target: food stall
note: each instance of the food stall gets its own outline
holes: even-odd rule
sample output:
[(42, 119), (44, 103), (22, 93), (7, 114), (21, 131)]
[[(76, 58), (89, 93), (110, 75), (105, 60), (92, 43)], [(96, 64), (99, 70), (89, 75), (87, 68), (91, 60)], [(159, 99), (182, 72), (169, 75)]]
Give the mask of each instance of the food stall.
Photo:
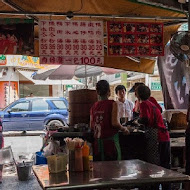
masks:
[[(136, 1), (124, 1), (122, 0), (109, 2), (98, 0), (94, 2), (90, 1), (60, 2), (54, 2), (49, 0), (45, 3), (37, 1), (30, 3), (25, 1), (19, 2), (12, 0), (7, 0), (0, 3), (7, 8), (7, 13), (15, 9), (19, 11), (14, 14), (21, 15), (26, 15), (33, 18), (38, 25), (34, 26), (37, 39), (35, 45), (35, 55), (40, 57), (40, 63), (45, 64), (84, 64), (94, 65), (147, 73), (152, 73), (155, 61), (150, 58), (150, 56), (161, 56), (164, 52), (164, 46), (168, 41), (173, 33), (177, 30), (179, 23), (187, 20), (186, 15), (182, 12), (160, 8), (140, 3)], [(107, 185), (111, 187), (129, 185), (129, 186), (138, 185), (144, 183), (155, 183), (190, 180), (188, 176), (180, 174), (151, 165), (142, 161), (134, 160), (129, 161), (113, 162), (100, 162), (94, 164), (93, 177), (82, 177), (86, 173), (69, 172), (70, 179), (65, 173), (65, 181), (60, 181), (59, 174), (53, 175), (49, 175), (47, 166), (34, 166), (33, 169), (43, 188), (52, 188), (51, 183), (58, 189), (71, 188), (100, 188)], [(123, 152), (123, 159), (143, 158), (143, 153), (141, 154), (140, 150), (143, 146), (143, 132), (139, 131), (133, 131), (127, 138), (120, 136)], [(89, 118), (89, 109), (94, 100), (90, 102), (76, 101), (76, 96), (70, 104), (72, 126), (77, 130), (80, 123), (90, 124), (85, 120), (78, 120), (84, 116), (80, 114), (86, 114), (85, 119)], [(91, 134), (87, 131), (77, 132), (69, 131), (56, 132), (51, 135), (53, 139), (62, 142), (65, 137), (81, 137), (90, 141)], [(109, 175), (106, 169), (113, 168), (113, 173), (118, 175)], [(130, 58), (137, 55), (141, 59), (137, 62)], [(107, 30), (108, 31), (107, 38), (103, 39)], [(72, 180), (77, 181), (73, 187)], [(73, 20), (65, 22), (65, 18)], [(82, 95), (82, 100), (85, 100), (84, 96), (86, 93)], [(39, 177), (45, 176), (45, 181)], [(73, 36), (69, 37), (72, 30)], [(94, 52), (94, 44), (97, 48)], [(87, 100), (92, 96), (88, 95)], [(154, 172), (146, 174), (152, 170)], [(158, 35), (158, 41), (155, 40)], [(78, 49), (80, 44), (81, 50)], [(89, 36), (85, 36), (88, 32)], [(137, 42), (133, 41), (137, 38)], [(94, 43), (93, 39), (97, 40)], [(78, 39), (81, 40), (79, 44)], [(107, 54), (103, 54), (107, 51)]]

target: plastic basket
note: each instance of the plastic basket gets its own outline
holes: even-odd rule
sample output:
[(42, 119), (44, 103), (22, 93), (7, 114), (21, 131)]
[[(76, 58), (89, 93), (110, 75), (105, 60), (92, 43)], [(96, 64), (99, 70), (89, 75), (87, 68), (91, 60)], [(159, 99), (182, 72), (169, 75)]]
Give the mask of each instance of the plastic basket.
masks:
[(43, 164), (47, 164), (47, 160), (45, 156), (44, 158), (43, 152), (39, 151), (41, 152), (37, 152), (35, 153), (36, 155), (36, 159), (35, 164), (38, 165)]
[(47, 161), (48, 165), (49, 173), (58, 173), (64, 171), (68, 170), (67, 169), (67, 155), (52, 155), (54, 156), (49, 156), (47, 157)]

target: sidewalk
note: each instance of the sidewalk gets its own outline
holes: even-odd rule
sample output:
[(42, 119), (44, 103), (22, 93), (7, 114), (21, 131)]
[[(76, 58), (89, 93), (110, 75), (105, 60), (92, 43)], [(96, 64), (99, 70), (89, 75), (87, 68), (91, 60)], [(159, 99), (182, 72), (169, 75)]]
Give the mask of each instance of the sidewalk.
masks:
[(4, 134), (4, 141), (5, 147), (10, 146), (11, 146), (14, 156), (15, 160), (17, 160), (19, 156), (20, 155), (24, 155), (35, 154), (35, 152), (40, 151), (41, 148), (43, 143), (42, 137), (40, 133), (28, 132), (25, 134), (20, 133), (16, 132), (12, 133), (7, 132), (5, 133)]
[[(16, 160), (18, 159), (19, 155), (28, 155), (32, 153), (34, 154), (37, 150), (38, 152), (42, 146), (42, 138), (40, 135), (42, 134), (28, 134), (30, 133), (29, 131), (26, 135), (18, 134), (3, 134), (5, 135), (4, 140), (5, 138), (5, 147), (10, 146), (11, 146), (15, 159)], [(9, 174), (11, 173), (5, 173), (3, 172), (2, 182), (0, 185), (0, 190), (42, 190), (42, 189), (33, 173), (28, 181), (19, 181), (16, 172)]]

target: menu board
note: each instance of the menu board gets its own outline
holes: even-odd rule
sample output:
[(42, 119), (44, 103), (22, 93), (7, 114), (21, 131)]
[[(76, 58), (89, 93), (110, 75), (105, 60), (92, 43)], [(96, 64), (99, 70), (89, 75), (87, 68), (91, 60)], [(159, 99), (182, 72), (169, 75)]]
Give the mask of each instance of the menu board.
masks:
[(78, 65), (82, 64), (95, 65), (103, 65), (104, 59), (104, 42), (103, 21), (80, 21), (46, 20), (40, 20), (39, 25), (39, 34), (40, 56), (40, 64), (73, 64)]
[(163, 34), (163, 23), (140, 23), (124, 22), (120, 22), (108, 21), (107, 24), (108, 47), (108, 55), (111, 56), (162, 56), (164, 55)]

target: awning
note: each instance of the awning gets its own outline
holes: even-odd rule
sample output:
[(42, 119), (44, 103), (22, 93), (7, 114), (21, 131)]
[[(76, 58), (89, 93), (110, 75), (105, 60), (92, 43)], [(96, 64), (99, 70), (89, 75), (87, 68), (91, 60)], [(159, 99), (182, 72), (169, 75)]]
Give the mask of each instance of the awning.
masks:
[(114, 82), (109, 82), (110, 85), (118, 85), (122, 83), (121, 78), (120, 80), (112, 81)]
[(123, 70), (121, 70), (110, 68), (95, 66), (91, 66), (87, 65), (86, 67), (83, 65), (78, 66), (74, 65), (60, 65), (53, 69), (48, 70), (46, 69), (41, 69), (37, 72), (32, 75), (33, 79), (39, 80), (48, 80), (46, 79), (55, 80), (61, 79), (63, 80), (67, 79), (72, 79), (73, 77), (82, 78), (93, 76), (97, 76), (103, 73), (103, 72), (106, 74), (113, 74), (123, 72)]
[(74, 79), (68, 80), (52, 80), (46, 79), (45, 81), (41, 80), (37, 80), (37, 82), (35, 79), (35, 85), (77, 85), (84, 86), (84, 84)]
[(36, 80), (32, 79), (33, 74), (34, 76), (35, 71), (26, 70), (18, 69), (17, 70), (18, 72), (28, 80), (29, 80), (35, 84), (33, 85), (84, 85), (84, 84), (74, 79), (68, 80), (52, 80), (48, 79), (44, 80)]
[(34, 83), (35, 85), (35, 80), (32, 79), (32, 73), (33, 75), (34, 71), (19, 69), (17, 69), (18, 72), (24, 77), (28, 80)]

